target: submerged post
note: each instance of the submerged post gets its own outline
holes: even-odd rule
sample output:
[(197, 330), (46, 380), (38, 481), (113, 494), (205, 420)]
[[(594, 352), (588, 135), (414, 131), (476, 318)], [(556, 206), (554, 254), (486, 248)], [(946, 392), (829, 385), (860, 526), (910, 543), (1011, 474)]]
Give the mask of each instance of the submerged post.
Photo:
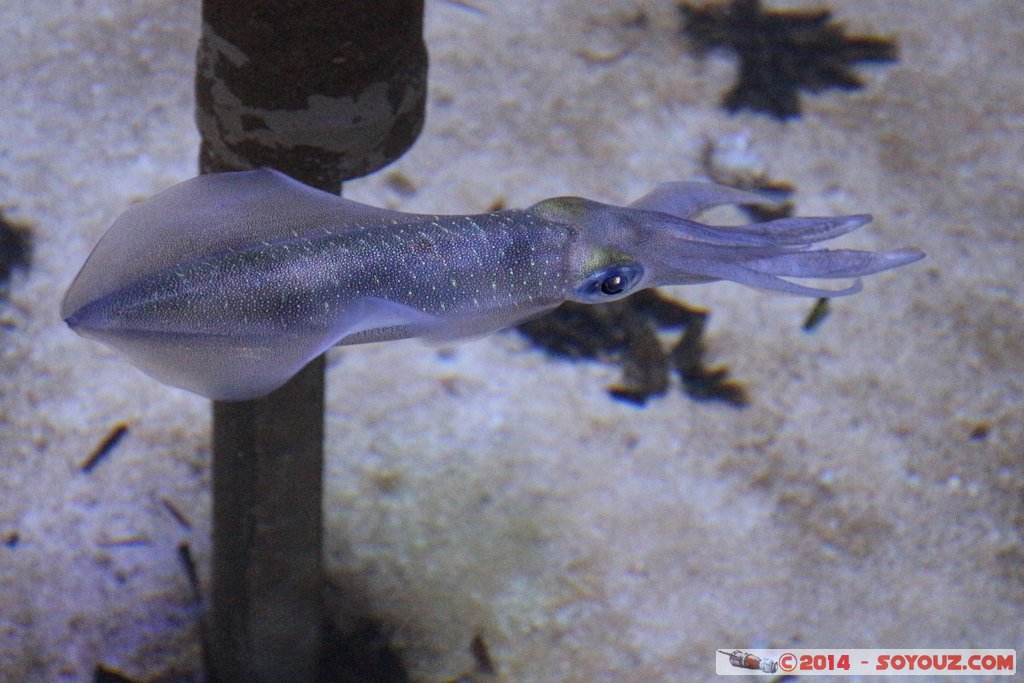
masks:
[[(399, 157), (413, 142), (422, 127), (426, 92), (426, 51), (422, 36), (423, 0), (204, 0), (202, 35), (197, 53), (196, 118), (201, 135), (200, 170), (204, 173), (272, 167), (317, 188), (340, 194), (342, 181), (370, 173)], [(213, 403), (213, 549), (211, 603), (207, 618), (206, 651), (210, 679), (226, 683), (238, 681), (312, 681), (331, 674), (323, 669), (323, 635), (326, 622), (322, 600), (321, 523), (324, 362), (321, 356), (281, 388), (261, 400)]]

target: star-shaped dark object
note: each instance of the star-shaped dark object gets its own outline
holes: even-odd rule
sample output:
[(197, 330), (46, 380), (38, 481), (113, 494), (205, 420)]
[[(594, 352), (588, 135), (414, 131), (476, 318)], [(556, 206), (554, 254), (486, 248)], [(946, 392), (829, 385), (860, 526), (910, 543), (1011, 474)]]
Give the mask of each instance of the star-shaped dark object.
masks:
[(800, 115), (799, 89), (814, 93), (830, 88), (850, 90), (862, 88), (863, 83), (850, 66), (862, 62), (893, 62), (898, 58), (895, 41), (871, 36), (845, 36), (841, 25), (831, 21), (831, 11), (764, 11), (759, 0), (732, 0), (704, 7), (695, 7), (684, 1), (677, 5), (684, 18), (683, 32), (694, 41), (699, 52), (704, 53), (716, 48), (728, 48), (740, 58), (740, 71), (737, 84), (727, 93), (723, 105), (731, 112), (746, 108), (769, 113), (782, 120)]

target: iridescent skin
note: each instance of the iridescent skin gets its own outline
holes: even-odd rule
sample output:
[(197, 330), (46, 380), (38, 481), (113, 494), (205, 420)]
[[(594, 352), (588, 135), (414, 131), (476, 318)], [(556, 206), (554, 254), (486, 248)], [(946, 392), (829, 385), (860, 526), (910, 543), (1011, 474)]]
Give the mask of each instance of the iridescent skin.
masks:
[(668, 183), (626, 208), (570, 197), (545, 200), (529, 208), (471, 216), (414, 215), (371, 207), (312, 189), (272, 170), (203, 176), (184, 182), (127, 211), (100, 241), (65, 296), (61, 315), (76, 332), (112, 347), (157, 380), (218, 400), (244, 400), (270, 392), (331, 346), (417, 337), (442, 341), (489, 333), (533, 318), (569, 300), (591, 303), (615, 300), (646, 287), (729, 279), (756, 287), (814, 296), (853, 294), (860, 285), (837, 291), (807, 288), (779, 277), (854, 278), (916, 261), (924, 255), (913, 249), (885, 252), (809, 250), (810, 244), (849, 232), (867, 222), (870, 217), (796, 218), (738, 227), (709, 227), (686, 218), (710, 206), (725, 203), (764, 203), (760, 196), (706, 183)]

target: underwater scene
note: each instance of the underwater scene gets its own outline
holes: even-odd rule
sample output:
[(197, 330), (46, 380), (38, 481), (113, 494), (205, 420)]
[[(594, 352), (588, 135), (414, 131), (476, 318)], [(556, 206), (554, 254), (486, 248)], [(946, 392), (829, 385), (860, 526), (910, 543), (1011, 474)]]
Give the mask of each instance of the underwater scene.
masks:
[(1024, 3), (1007, 0), (602, 0), (338, 0), (334, 2), (210, 0), (18, 0), (1, 9), (0, 114), (0, 682), (158, 682), (673, 683), (743, 673), (780, 681), (797, 674), (1014, 674), (1024, 637)]

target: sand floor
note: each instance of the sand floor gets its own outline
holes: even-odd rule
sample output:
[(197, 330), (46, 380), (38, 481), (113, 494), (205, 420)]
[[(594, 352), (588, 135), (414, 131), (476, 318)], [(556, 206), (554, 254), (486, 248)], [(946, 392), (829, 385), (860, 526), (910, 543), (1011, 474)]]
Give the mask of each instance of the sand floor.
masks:
[[(893, 36), (900, 45), (899, 63), (859, 68), (865, 89), (804, 97), (804, 116), (785, 123), (750, 112), (729, 115), (717, 106), (736, 71), (728, 55), (696, 60), (680, 35), (672, 2), (539, 0), (451, 2), (427, 1), (431, 88), (427, 126), (413, 150), (389, 169), (345, 187), (351, 198), (405, 210), (468, 213), (565, 194), (624, 203), (660, 181), (702, 175), (706, 151), (745, 142), (744, 163), (795, 186), (799, 214), (873, 213), (876, 221), (843, 243), (868, 248), (921, 247), (928, 260), (866, 281), (863, 293), (838, 302), (817, 332), (800, 331), (810, 300), (761, 294), (730, 283), (672, 289), (672, 294), (713, 311), (708, 332), (709, 360), (727, 364), (753, 399), (746, 409), (691, 401), (677, 388), (641, 409), (609, 399), (604, 389), (619, 377), (615, 366), (552, 360), (513, 331), (442, 350), (407, 341), (331, 352), (325, 519), (329, 581), (363, 597), (361, 608), (384, 624), (414, 681), (648, 681), (712, 679), (716, 647), (1020, 647), (1024, 642), (1024, 314), (1024, 7), (1014, 2), (850, 0), (837, 15), (853, 33)], [(209, 405), (205, 400), (155, 383), (100, 346), (76, 337), (58, 318), (59, 299), (96, 240), (125, 207), (195, 173), (192, 76), (199, 3), (175, 0), (7, 2), (0, 31), (0, 202), (6, 218), (33, 226), (33, 266), (14, 277), (0, 312), (0, 680), (88, 682), (98, 662), (144, 681), (196, 680), (199, 615), (176, 549), (187, 541), (205, 580), (209, 557)], [(129, 429), (115, 450), (88, 474), (78, 466), (119, 422)], [(475, 674), (470, 642), (484, 639), (498, 674)], [(789, 7), (823, 7), (823, 2), (786, 2)]]

